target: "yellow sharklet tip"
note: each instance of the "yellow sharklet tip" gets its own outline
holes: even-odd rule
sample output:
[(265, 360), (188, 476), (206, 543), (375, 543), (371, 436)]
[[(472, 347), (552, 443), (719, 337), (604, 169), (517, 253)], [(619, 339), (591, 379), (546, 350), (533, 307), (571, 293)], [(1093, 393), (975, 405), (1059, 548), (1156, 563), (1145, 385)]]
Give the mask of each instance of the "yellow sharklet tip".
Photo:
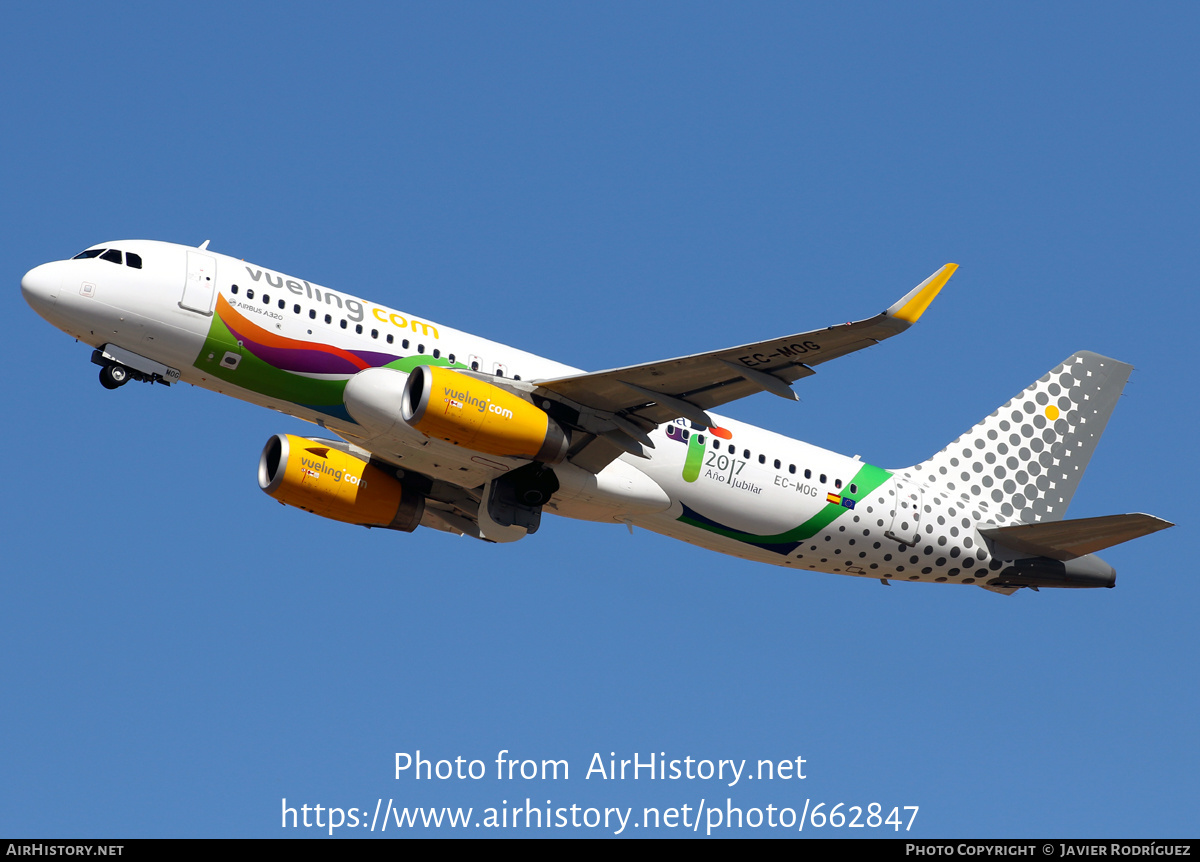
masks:
[(957, 269), (958, 265), (954, 263), (948, 263), (907, 294), (887, 311), (888, 316), (914, 324), (920, 317)]

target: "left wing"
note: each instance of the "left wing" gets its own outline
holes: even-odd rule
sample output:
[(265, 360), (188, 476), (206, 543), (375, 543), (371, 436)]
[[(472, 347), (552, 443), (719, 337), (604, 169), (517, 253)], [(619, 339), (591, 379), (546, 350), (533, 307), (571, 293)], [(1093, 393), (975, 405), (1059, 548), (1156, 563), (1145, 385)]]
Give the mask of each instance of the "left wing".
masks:
[(949, 262), (880, 315), (864, 320), (717, 351), (593, 373), (533, 381), (536, 395), (557, 403), (556, 414), (566, 413), (567, 422), (586, 433), (580, 441), (573, 442), (570, 460), (584, 469), (598, 471), (625, 450), (643, 456), (642, 447), (654, 447), (645, 432), (660, 424), (682, 417), (706, 428), (713, 425), (705, 411), (763, 390), (795, 400), (789, 383), (815, 373), (813, 366), (861, 349), (904, 331), (918, 319), (958, 267)]

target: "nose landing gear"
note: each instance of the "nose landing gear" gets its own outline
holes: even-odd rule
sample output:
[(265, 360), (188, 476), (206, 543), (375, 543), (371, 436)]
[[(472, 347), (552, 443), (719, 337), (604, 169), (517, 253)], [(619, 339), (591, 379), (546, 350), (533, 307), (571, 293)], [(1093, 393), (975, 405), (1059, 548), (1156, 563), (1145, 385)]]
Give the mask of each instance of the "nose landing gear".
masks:
[(103, 387), (110, 390), (116, 389), (125, 384), (129, 378), (129, 369), (122, 365), (117, 364), (102, 365), (99, 375), (100, 382)]
[(161, 383), (167, 385), (180, 380), (180, 371), (160, 363), (110, 344), (106, 344), (92, 352), (91, 363), (100, 366), (99, 380), (102, 386), (110, 391), (122, 386), (131, 379), (147, 383)]

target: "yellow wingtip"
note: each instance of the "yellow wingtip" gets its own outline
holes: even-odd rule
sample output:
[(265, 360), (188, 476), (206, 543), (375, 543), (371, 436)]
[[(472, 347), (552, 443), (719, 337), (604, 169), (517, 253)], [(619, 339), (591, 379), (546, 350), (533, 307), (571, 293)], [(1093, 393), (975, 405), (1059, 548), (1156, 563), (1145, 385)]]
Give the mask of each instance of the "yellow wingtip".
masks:
[(907, 294), (887, 311), (888, 316), (911, 323), (917, 321), (957, 269), (958, 265), (954, 263), (948, 263)]

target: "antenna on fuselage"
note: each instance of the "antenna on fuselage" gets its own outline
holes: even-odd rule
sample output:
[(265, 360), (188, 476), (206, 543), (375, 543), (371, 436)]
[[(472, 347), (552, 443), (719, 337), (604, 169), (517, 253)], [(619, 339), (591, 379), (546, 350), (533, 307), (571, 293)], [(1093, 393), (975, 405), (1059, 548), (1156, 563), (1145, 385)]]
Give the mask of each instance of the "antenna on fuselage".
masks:
[(206, 240), (197, 247), (201, 250), (206, 250), (211, 240)]

